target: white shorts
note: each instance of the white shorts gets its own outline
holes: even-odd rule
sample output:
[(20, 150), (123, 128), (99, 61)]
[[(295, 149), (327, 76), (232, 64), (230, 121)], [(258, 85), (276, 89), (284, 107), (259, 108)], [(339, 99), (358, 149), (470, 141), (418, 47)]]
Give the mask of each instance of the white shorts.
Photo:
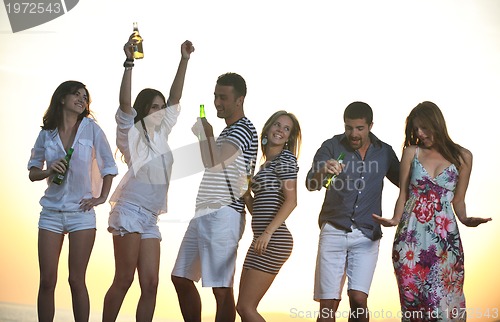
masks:
[(96, 229), (96, 217), (94, 209), (88, 211), (74, 212), (62, 212), (42, 209), (38, 224), (38, 228), (50, 231), (55, 233), (62, 234), (70, 233), (82, 230), (92, 229)]
[(190, 222), (181, 244), (176, 262), (172, 272), (172, 276), (182, 277), (197, 282), (202, 278), (202, 287), (232, 287), (234, 279), (235, 267), (238, 244), (242, 236), (245, 226), (245, 216), (239, 213), (228, 205), (220, 209), (210, 211), (210, 213), (200, 216), (196, 216)]
[(348, 290), (354, 290), (363, 292), (368, 295), (377, 262), (379, 249), (379, 244), (380, 240), (373, 241), (367, 237), (358, 229), (352, 227), (352, 232), (348, 232), (336, 228), (327, 222), (323, 226), (320, 233), (315, 275), (314, 300), (318, 301), (324, 299), (335, 299), (340, 300), (343, 287), (347, 275), (348, 278)]
[(108, 221), (108, 231), (112, 233), (115, 236), (121, 236), (132, 233), (138, 233), (141, 235), (141, 239), (156, 238), (161, 241), (161, 234), (158, 225), (158, 215), (144, 208), (128, 202), (118, 202), (112, 209)]

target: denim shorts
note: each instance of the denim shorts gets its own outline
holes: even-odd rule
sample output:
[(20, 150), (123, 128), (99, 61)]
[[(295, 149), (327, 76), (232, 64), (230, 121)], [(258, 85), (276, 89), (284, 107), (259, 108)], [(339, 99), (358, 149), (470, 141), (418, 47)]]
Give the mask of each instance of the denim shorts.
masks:
[(141, 234), (141, 239), (156, 238), (161, 241), (161, 234), (158, 225), (158, 215), (147, 209), (131, 203), (125, 202), (118, 202), (111, 210), (108, 222), (108, 231), (112, 233), (115, 236), (122, 236), (126, 234), (135, 233)]
[(62, 212), (43, 209), (40, 214), (38, 228), (50, 231), (55, 233), (62, 234), (70, 233), (82, 230), (92, 229), (96, 229), (96, 216), (94, 210), (75, 212)]

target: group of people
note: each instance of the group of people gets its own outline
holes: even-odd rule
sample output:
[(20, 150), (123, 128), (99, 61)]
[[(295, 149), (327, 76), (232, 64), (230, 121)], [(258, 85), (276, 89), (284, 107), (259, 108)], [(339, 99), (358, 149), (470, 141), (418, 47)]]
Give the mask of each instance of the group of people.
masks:
[[(351, 321), (369, 321), (367, 299), (378, 256), (381, 226), (398, 226), (393, 247), (393, 259), (403, 312), (414, 312), (404, 320), (465, 320), (464, 316), (444, 316), (455, 308), (466, 308), (463, 292), (464, 258), (455, 214), (464, 225), (473, 227), (492, 219), (467, 216), (464, 201), (472, 165), (472, 153), (449, 139), (444, 118), (438, 107), (429, 101), (418, 104), (407, 117), (403, 155), (400, 163), (392, 148), (372, 134), (373, 114), (369, 104), (354, 101), (344, 111), (344, 132), (325, 141), (315, 155), (305, 183), (308, 190), (321, 190), (325, 178), (333, 175), (334, 179), (327, 189), (319, 218), (320, 231), (313, 298), (320, 303), (318, 321), (334, 321), (346, 277), (350, 308), (356, 314)], [(247, 89), (245, 80), (235, 72), (218, 76), (214, 92), (214, 102), (218, 118), (224, 119), (227, 127), (216, 137), (206, 117), (199, 117), (191, 130), (198, 139), (201, 158), (205, 168), (196, 199), (195, 213), (186, 230), (171, 275), (184, 321), (201, 321), (202, 303), (195, 283), (202, 279), (202, 287), (212, 287), (217, 307), (215, 321), (234, 321), (238, 312), (242, 321), (265, 321), (256, 308), (293, 250), (293, 238), (285, 222), (297, 205), (297, 159), (301, 144), (301, 128), (294, 114), (281, 110), (274, 113), (265, 123), (259, 137), (253, 124), (245, 115), (243, 107)], [(83, 83), (67, 80), (56, 89), (43, 119), (43, 125), (32, 151), (28, 166), (31, 181), (47, 179), (48, 187), (40, 201), (42, 208), (39, 221), (38, 251), (40, 272), (38, 311), (39, 321), (52, 321), (55, 313), (54, 297), (59, 257), (65, 233), (69, 235), (69, 277), (75, 322), (89, 321), (90, 303), (85, 281), (86, 271), (96, 235), (95, 207), (108, 199), (113, 179), (118, 173), (114, 157), (104, 133), (91, 116), (89, 92)], [(141, 292), (136, 312), (136, 321), (153, 321), (159, 276), (161, 234), (157, 223), (159, 215), (167, 212), (167, 197), (174, 155), (168, 146), (168, 137), (180, 114), (180, 104), (188, 62), (195, 49), (189, 40), (181, 44), (181, 59), (167, 99), (160, 91), (148, 88), (141, 91), (132, 105), (131, 90), (135, 40), (131, 36), (123, 48), (126, 56), (116, 115), (116, 144), (128, 169), (110, 198), (109, 231), (114, 238), (115, 276), (104, 300), (103, 321), (116, 321), (122, 304), (137, 271)], [(233, 291), (237, 248), (244, 231), (246, 208), (251, 215), (253, 239), (245, 257), (236, 302)], [(385, 176), (401, 190), (391, 219), (381, 217), (381, 195)], [(63, 184), (52, 183), (52, 177), (65, 173)], [(256, 170), (258, 146), (263, 154)], [(69, 164), (65, 157), (71, 148), (73, 152)], [(344, 154), (343, 163), (337, 158)]]

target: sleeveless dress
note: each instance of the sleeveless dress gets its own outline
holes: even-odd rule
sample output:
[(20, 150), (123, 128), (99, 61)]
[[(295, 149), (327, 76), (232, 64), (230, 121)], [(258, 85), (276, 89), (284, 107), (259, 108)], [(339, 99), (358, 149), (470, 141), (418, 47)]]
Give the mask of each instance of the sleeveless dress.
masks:
[(393, 247), (393, 263), (397, 280), (403, 316), (402, 321), (465, 321), (465, 299), (463, 291), (464, 275), (464, 255), (457, 223), (451, 204), (458, 179), (458, 171), (453, 163), (434, 178), (430, 176), (418, 159), (418, 146), (412, 163), (409, 190), (409, 198), (406, 203), (404, 212), (396, 232)]
[(285, 222), (273, 233), (267, 247), (266, 251), (260, 256), (254, 252), (254, 246), (256, 239), (261, 235), (280, 209), (285, 199), (282, 190), (287, 188), (283, 186), (283, 180), (297, 179), (298, 166), (296, 157), (289, 150), (283, 150), (280, 155), (263, 167), (260, 170), (252, 179), (251, 188), (254, 195), (253, 209), (251, 226), (254, 234), (253, 240), (249, 248), (244, 262), (243, 267), (249, 269), (257, 269), (272, 274), (277, 274), (282, 266), (290, 256), (293, 246), (293, 239), (291, 234), (287, 228)]

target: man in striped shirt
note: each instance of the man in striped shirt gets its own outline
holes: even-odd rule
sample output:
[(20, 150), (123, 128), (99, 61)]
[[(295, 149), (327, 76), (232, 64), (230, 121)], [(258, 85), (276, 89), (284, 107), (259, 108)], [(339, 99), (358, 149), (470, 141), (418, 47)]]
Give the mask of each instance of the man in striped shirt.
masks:
[(212, 128), (206, 118), (200, 118), (192, 128), (193, 132), (200, 140), (200, 148), (205, 171), (197, 195), (195, 216), (190, 222), (180, 248), (172, 274), (172, 281), (176, 289), (184, 321), (201, 322), (201, 300), (194, 282), (202, 278), (202, 287), (212, 287), (217, 304), (216, 321), (234, 321), (236, 316), (233, 288), (237, 248), (245, 227), (245, 208), (242, 197), (248, 188), (248, 176), (254, 172), (258, 146), (258, 136), (252, 122), (245, 117), (243, 105), (246, 94), (246, 82), (239, 74), (227, 73), (220, 76), (217, 81), (214, 94), (214, 104), (217, 110), (217, 116), (224, 119), (227, 126), (215, 140)]

